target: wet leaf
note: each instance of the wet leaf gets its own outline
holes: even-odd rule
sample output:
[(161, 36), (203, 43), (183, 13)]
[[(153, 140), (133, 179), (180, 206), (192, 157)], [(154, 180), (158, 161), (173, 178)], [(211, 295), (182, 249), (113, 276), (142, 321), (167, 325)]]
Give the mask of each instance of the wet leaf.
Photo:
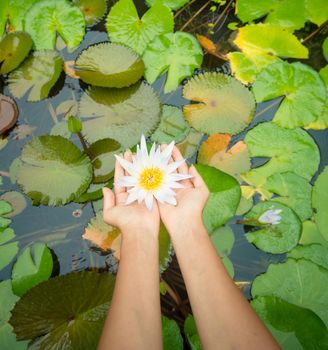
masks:
[(162, 322), (162, 329), (163, 345), (163, 349), (166, 350), (182, 350), (183, 348), (183, 339), (178, 325), (175, 321), (164, 316), (161, 316)]
[(111, 138), (118, 141), (123, 147), (131, 147), (139, 142), (141, 135), (149, 136), (156, 128), (160, 120), (160, 103), (158, 95), (153, 88), (143, 83), (124, 89), (111, 89), (91, 87), (83, 94), (79, 104), (79, 108), (80, 116), (83, 122), (83, 133), (89, 143), (105, 138)]
[(185, 117), (190, 124), (197, 130), (211, 135), (215, 133), (223, 133), (236, 134), (245, 129), (252, 119), (255, 111), (255, 102), (251, 93), (239, 82), (235, 79), (222, 73), (207, 72), (196, 76), (189, 80), (182, 91), (185, 98), (199, 103), (190, 104), (184, 106), (183, 110)]
[[(176, 10), (180, 8), (188, 2), (190, 0), (163, 0), (163, 4), (170, 8), (172, 10)], [(156, 0), (146, 0), (146, 2), (148, 6), (152, 6), (155, 4)]]
[(192, 128), (190, 128), (190, 132), (189, 133), (184, 140), (176, 145), (185, 159), (191, 158), (195, 153), (197, 150), (203, 136), (203, 134), (197, 131)]
[(300, 259), (303, 258), (309, 260), (318, 265), (324, 268), (328, 269), (328, 247), (324, 246), (320, 244), (312, 244), (308, 245), (302, 245), (304, 246), (299, 245), (292, 249), (287, 255), (288, 258)]
[[(108, 273), (100, 273), (83, 271), (78, 273), (71, 273), (66, 275), (53, 278), (29, 290), (18, 302), (12, 312), (12, 316), (10, 321), (19, 340), (37, 339), (33, 342), (33, 347), (38, 348), (51, 348), (56, 347), (59, 343), (61, 348), (87, 349), (95, 349), (99, 340), (113, 292), (114, 288), (114, 277)], [(28, 317), (29, 321), (25, 321)]]
[(245, 143), (247, 144), (251, 157), (267, 157), (268, 160), (265, 164), (251, 170), (243, 175), (243, 179), (256, 187), (261, 187), (267, 180), (270, 175), (290, 171), (299, 175), (308, 180), (314, 175), (318, 168), (320, 157), (318, 148), (314, 141), (308, 133), (301, 129), (290, 130), (282, 128), (274, 123), (266, 122), (258, 125), (248, 132), (245, 138)]
[(104, 16), (106, 12), (107, 8), (107, 1), (105, 0), (73, 0), (74, 4), (79, 7), (83, 14), (87, 25), (93, 25), (99, 22)]
[(205, 36), (197, 34), (196, 33), (196, 37), (198, 41), (202, 47), (203, 48), (208, 52), (210, 53), (214, 53), (216, 52), (218, 48), (216, 44), (210, 39)]
[[(324, 239), (323, 234), (322, 236), (320, 232), (318, 229), (317, 225), (312, 221), (306, 221), (304, 222), (303, 223), (303, 228), (301, 237), (299, 243), (303, 245), (306, 245), (316, 243), (320, 244), (326, 247), (328, 247), (328, 241)], [(324, 230), (327, 231), (327, 230), (328, 229)]]
[(16, 295), (21, 296), (27, 292), (27, 291), (40, 283), (49, 279), (52, 273), (53, 265), (52, 255), (48, 247), (43, 243), (37, 243), (26, 247), (18, 257), (13, 267), (12, 274), (12, 284), (13, 290)]
[(246, 186), (242, 185), (241, 188), (241, 192), (242, 194), (238, 208), (237, 207), (236, 215), (243, 215), (249, 211), (253, 206), (253, 196), (255, 191), (249, 186)]
[(80, 54), (76, 61), (75, 68), (77, 75), (85, 82), (92, 85), (106, 87), (115, 87), (120, 88), (129, 86), (137, 82), (142, 77), (144, 70), (144, 64), (140, 57), (133, 51), (125, 46), (118, 44), (114, 44), (106, 42), (89, 46), (89, 47)]
[[(245, 216), (245, 223), (246, 225), (258, 227), (259, 228), (246, 234), (247, 240), (258, 248), (266, 252), (276, 254), (285, 253), (295, 247), (299, 241), (302, 229), (302, 224), (299, 218), (295, 213), (295, 212), (285, 205), (277, 202), (269, 201), (265, 201), (254, 206)], [(268, 209), (281, 210), (280, 216), (281, 218), (280, 223), (276, 224), (259, 224), (257, 221)]]
[(320, 174), (317, 179), (314, 185), (312, 195), (312, 205), (315, 211), (314, 219), (319, 230), (323, 236), (328, 242), (328, 232), (327, 228), (328, 224), (328, 218), (327, 214), (328, 206), (328, 194), (327, 190), (328, 182), (328, 167), (327, 165)]
[(15, 216), (19, 214), (25, 209), (27, 205), (25, 197), (19, 192), (15, 191), (10, 191), (6, 192), (0, 196), (0, 200), (3, 200), (11, 204), (12, 209), (9, 213), (5, 214), (5, 217), (10, 218)]
[(272, 296), (280, 298), (287, 302), (303, 308), (311, 310), (315, 313), (324, 321), (327, 327), (328, 321), (328, 293), (325, 292), (328, 281), (328, 270), (324, 269), (313, 263), (304, 259), (295, 260), (290, 258), (285, 263), (273, 264), (270, 265), (267, 272), (256, 277), (253, 283), (251, 291), (253, 298), (260, 296)]
[(270, 65), (261, 71), (253, 85), (253, 92), (257, 102), (267, 101), (277, 97), (285, 96), (279, 107), (274, 117), (273, 121), (279, 125), (286, 128), (293, 128), (306, 125), (317, 120), (321, 116), (326, 98), (326, 90), (325, 86), (317, 72), (311, 68), (299, 62), (290, 64), (286, 62), (281, 62)]
[(19, 115), (19, 111), (16, 102), (11, 98), (2, 94), (0, 94), (0, 134), (2, 134), (11, 129), (16, 123)]
[(255, 298), (251, 303), (252, 306), (261, 318), (282, 349), (291, 349), (295, 350), (310, 349), (325, 349), (328, 345), (328, 333), (325, 325), (319, 317), (313, 312), (308, 309), (297, 306), (277, 297), (269, 296)]
[[(15, 233), (12, 229), (7, 227), (9, 225), (10, 221), (5, 225), (1, 225), (0, 230), (0, 271), (5, 267), (11, 262), (18, 252), (19, 248), (18, 247), (18, 242), (15, 242), (7, 243), (15, 237)], [(0, 201), (1, 205), (2, 201)], [(0, 216), (0, 220), (2, 219)]]
[(60, 136), (55, 136), (45, 135), (33, 139), (24, 146), (20, 159), (22, 163), (18, 166), (17, 177), (17, 181), (22, 190), (32, 199), (34, 205), (62, 205), (71, 201), (80, 196), (88, 187), (92, 178), (92, 167), (88, 157), (84, 154), (70, 141)]
[(32, 102), (39, 101), (47, 97), (51, 89), (55, 84), (59, 78), (62, 70), (62, 66), (63, 62), (60, 56), (54, 51), (42, 51), (38, 52), (34, 52), (32, 56), (27, 59), (21, 66), (10, 74), (8, 80), (8, 86), (10, 91), (16, 98), (20, 98), (27, 94), (27, 101)]
[(228, 149), (229, 144), (231, 140), (231, 136), (227, 134), (212, 134), (201, 146), (197, 158), (197, 162), (212, 166), (228, 174), (240, 179), (240, 174), (249, 171), (251, 166), (250, 157), (247, 146), (243, 141), (239, 141)]
[(194, 318), (193, 317), (192, 315), (188, 315), (188, 316), (185, 321), (184, 326), (184, 332), (187, 338), (189, 344), (192, 350), (202, 350), (203, 348), (201, 344)]
[(155, 142), (169, 144), (172, 140), (176, 143), (183, 141), (190, 132), (190, 128), (183, 115), (181, 109), (176, 107), (167, 105), (162, 105), (162, 111), (161, 120), (159, 126), (151, 136), (151, 140)]
[(169, 33), (158, 36), (149, 44), (144, 52), (143, 57), (146, 69), (145, 72), (145, 77), (149, 83), (153, 83), (158, 77), (167, 71), (167, 76), (165, 84), (164, 92), (168, 93), (175, 90), (179, 85), (183, 79), (192, 75), (195, 69), (199, 68), (201, 66), (203, 59), (203, 53), (201, 47), (195, 37), (190, 34), (182, 32), (178, 32), (174, 33)]
[(49, 49), (50, 50), (55, 48), (57, 32), (65, 41), (69, 49), (73, 49), (77, 47), (83, 39), (85, 32), (85, 22), (83, 14), (79, 8), (73, 5), (70, 1), (64, 0), (56, 0), (55, 2), (50, 0), (42, 0), (35, 3), (26, 14), (25, 19), (25, 30), (31, 35), (36, 49), (39, 50)]
[(230, 52), (227, 56), (229, 59), (232, 73), (235, 77), (237, 79), (243, 83), (246, 84), (253, 82), (255, 80), (257, 73), (258, 75), (259, 70), (254, 62), (243, 53), (241, 52)]
[(172, 32), (174, 27), (174, 22), (173, 15), (169, 8), (158, 1), (140, 18), (139, 17), (137, 10), (132, 0), (119, 0), (111, 9), (107, 18), (106, 28), (110, 39), (113, 42), (121, 43), (130, 47), (139, 54), (142, 55), (148, 44), (157, 36), (164, 33)]
[(23, 32), (13, 32), (15, 33), (10, 33), (3, 38), (0, 43), (0, 74), (6, 74), (17, 68), (21, 64), (28, 54), (32, 47), (32, 41), (30, 37), (27, 33)]

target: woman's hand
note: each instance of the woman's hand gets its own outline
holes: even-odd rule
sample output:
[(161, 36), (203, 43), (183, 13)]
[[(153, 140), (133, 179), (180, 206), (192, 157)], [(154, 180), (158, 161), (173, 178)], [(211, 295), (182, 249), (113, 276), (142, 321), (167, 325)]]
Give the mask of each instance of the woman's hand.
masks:
[[(114, 186), (114, 192), (107, 188), (103, 188), (104, 199), (103, 218), (106, 223), (119, 228), (123, 235), (122, 236), (135, 234), (139, 235), (152, 235), (157, 237), (159, 231), (160, 219), (158, 207), (157, 203), (155, 201), (151, 211), (148, 210), (144, 203), (140, 203), (135, 202), (128, 205), (125, 204), (128, 196), (127, 188)], [(115, 177), (114, 181), (118, 182), (121, 176), (124, 176), (124, 170), (121, 166), (118, 161), (116, 161), (115, 168)], [(130, 151), (124, 153), (124, 159), (131, 162), (132, 156)]]

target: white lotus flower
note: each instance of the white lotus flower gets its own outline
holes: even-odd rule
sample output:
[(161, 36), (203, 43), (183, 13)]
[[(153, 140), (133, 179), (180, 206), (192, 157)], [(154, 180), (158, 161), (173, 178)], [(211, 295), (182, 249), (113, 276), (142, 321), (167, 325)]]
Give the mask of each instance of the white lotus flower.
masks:
[(174, 173), (175, 171), (185, 160), (169, 163), (175, 143), (171, 142), (163, 151), (154, 142), (149, 153), (146, 146), (146, 141), (144, 135), (142, 135), (140, 145), (137, 145), (137, 154), (132, 156), (132, 163), (118, 156), (115, 156), (121, 165), (130, 176), (123, 176), (113, 185), (124, 187), (131, 187), (128, 191), (129, 195), (125, 204), (129, 204), (135, 201), (141, 202), (144, 201), (148, 209), (152, 209), (154, 198), (163, 203), (167, 203), (172, 205), (176, 205), (176, 201), (174, 188), (183, 188), (184, 186), (177, 181), (193, 177), (191, 175)]
[(271, 206), (268, 210), (263, 213), (258, 219), (259, 222), (265, 224), (269, 224), (276, 225), (280, 223), (281, 217), (279, 214), (283, 211), (280, 209), (275, 209)]

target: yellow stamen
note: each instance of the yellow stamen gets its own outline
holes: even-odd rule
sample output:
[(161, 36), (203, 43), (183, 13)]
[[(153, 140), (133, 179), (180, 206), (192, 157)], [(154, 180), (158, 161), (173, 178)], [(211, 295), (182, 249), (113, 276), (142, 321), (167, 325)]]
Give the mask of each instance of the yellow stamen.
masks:
[(144, 170), (140, 173), (139, 182), (139, 186), (148, 191), (156, 190), (157, 189), (162, 185), (164, 177), (164, 173), (159, 168), (155, 167), (150, 167), (143, 169)]

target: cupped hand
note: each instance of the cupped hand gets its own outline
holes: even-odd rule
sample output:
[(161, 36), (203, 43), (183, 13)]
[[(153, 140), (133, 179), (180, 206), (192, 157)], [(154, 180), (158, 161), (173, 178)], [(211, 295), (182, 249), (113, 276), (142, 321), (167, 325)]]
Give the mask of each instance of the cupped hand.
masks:
[[(141, 234), (150, 234), (156, 236), (158, 235), (160, 222), (159, 210), (156, 201), (154, 201), (152, 211), (148, 210), (146, 206), (143, 202), (141, 203), (135, 202), (128, 205), (125, 204), (128, 196), (127, 188), (115, 186), (114, 188), (114, 192), (107, 188), (103, 189), (104, 198), (103, 213), (103, 218), (106, 223), (119, 228), (123, 235)], [(129, 174), (125, 174), (124, 170), (117, 160), (115, 166), (115, 175), (114, 182), (118, 182), (121, 177)], [(124, 159), (128, 161), (132, 161), (132, 153), (128, 150), (124, 155)]]

